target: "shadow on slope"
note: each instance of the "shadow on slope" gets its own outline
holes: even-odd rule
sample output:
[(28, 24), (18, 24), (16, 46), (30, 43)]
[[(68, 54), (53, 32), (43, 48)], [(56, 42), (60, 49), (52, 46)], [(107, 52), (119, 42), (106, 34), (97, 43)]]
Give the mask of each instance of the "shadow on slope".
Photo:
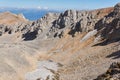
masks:
[(99, 43), (96, 44), (91, 47), (98, 46), (104, 46), (115, 42), (119, 42), (120, 40), (120, 38), (115, 40), (110, 40), (108, 39)]
[(97, 29), (98, 32), (97, 37), (99, 35), (102, 37), (100, 38), (106, 41), (99, 43), (93, 46), (98, 46), (98, 45), (102, 46), (112, 43), (120, 41), (120, 35), (119, 37), (120, 33), (120, 19), (119, 15), (120, 15), (119, 11), (119, 7), (117, 8), (115, 7), (117, 6), (115, 6), (113, 11), (100, 20), (95, 24), (94, 29)]
[(36, 30), (32, 32), (28, 32), (25, 34), (23, 34), (22, 39), (23, 37), (25, 41), (28, 41), (33, 40), (37, 37), (38, 31)]
[(120, 58), (120, 50), (115, 52), (114, 52), (111, 54), (107, 56), (107, 58), (111, 58), (111, 56), (113, 60), (114, 59)]

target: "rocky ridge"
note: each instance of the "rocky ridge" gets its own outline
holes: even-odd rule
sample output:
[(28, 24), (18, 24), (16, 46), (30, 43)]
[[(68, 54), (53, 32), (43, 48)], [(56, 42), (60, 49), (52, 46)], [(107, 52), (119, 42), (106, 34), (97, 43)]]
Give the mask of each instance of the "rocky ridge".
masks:
[(101, 39), (106, 39), (106, 41), (115, 41), (120, 39), (120, 35), (119, 37), (120, 33), (120, 25), (119, 21), (120, 15), (119, 17), (120, 13), (119, 11), (120, 9), (120, 4), (119, 3), (115, 5), (113, 12), (109, 13), (109, 14), (99, 21), (98, 22), (95, 27), (95, 30), (96, 28), (98, 32), (99, 30), (100, 36), (103, 38)]
[[(69, 30), (69, 35), (70, 33), (73, 37), (76, 31), (77, 32), (88, 32), (94, 30), (94, 27), (97, 22), (109, 13), (112, 12), (113, 8), (106, 8), (108, 9), (104, 9), (89, 11), (84, 11), (68, 10), (63, 13), (59, 14), (58, 14), (55, 20), (51, 20), (52, 22), (52, 26), (51, 24), (49, 25), (50, 24), (46, 25), (49, 27), (49, 30), (46, 31), (48, 32), (44, 35), (47, 36), (49, 38), (57, 37), (61, 38), (64, 34), (67, 29)], [(40, 19), (40, 22), (45, 21), (45, 22), (48, 20)], [(40, 24), (40, 26), (45, 27), (47, 27), (42, 24), (44, 23)], [(49, 16), (52, 17), (54, 16)]]
[(97, 77), (99, 78), (95, 79), (96, 80), (120, 80), (120, 63), (115, 62), (117, 63), (112, 63), (110, 66), (110, 67), (105, 74), (103, 74)]
[(7, 25), (16, 25), (22, 23), (28, 23), (28, 20), (21, 14), (13, 14), (10, 12), (2, 12), (4, 13), (0, 13), (0, 24)]
[[(1, 27), (1, 35), (5, 33), (6, 32), (10, 33), (9, 34), (13, 33), (20, 32), (23, 34), (23, 38), (25, 38), (29, 39), (30, 37), (29, 35), (33, 34), (33, 36), (36, 36), (42, 38), (43, 38), (43, 39), (48, 37), (49, 38), (60, 37), (58, 38), (62, 37), (62, 36), (66, 30), (67, 29), (69, 29), (69, 35), (70, 33), (73, 37), (76, 31), (77, 32), (88, 32), (94, 30), (94, 27), (97, 22), (98, 21), (113, 10), (113, 8), (107, 8), (109, 9), (104, 9), (89, 11), (82, 11), (68, 10), (63, 13), (59, 14), (61, 13), (49, 13), (45, 15), (45, 16), (38, 20), (30, 23), (29, 24), (23, 23), (22, 24), (20, 23), (16, 25), (8, 26), (4, 25), (0, 25)], [(36, 35), (40, 35), (38, 36)]]

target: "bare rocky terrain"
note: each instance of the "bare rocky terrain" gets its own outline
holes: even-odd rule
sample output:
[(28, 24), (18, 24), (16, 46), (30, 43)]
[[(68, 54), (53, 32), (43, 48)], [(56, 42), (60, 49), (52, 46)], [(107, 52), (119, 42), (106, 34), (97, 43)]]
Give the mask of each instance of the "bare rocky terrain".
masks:
[(20, 14), (21, 15), (16, 15), (9, 12), (1, 13), (0, 14), (0, 80), (120, 80), (120, 44), (120, 2), (113, 7), (106, 8), (86, 11), (84, 11), (68, 10), (62, 13), (49, 13), (42, 17), (42, 18), (35, 21), (30, 21), (24, 18), (24, 16)]

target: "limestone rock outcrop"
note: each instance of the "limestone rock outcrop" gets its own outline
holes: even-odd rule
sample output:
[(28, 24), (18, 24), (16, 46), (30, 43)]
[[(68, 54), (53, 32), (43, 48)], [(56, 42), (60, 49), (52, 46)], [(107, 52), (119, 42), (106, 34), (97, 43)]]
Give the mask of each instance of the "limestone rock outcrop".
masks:
[[(0, 33), (1, 35), (5, 33), (6, 32), (10, 34), (13, 33), (20, 32), (23, 39), (24, 40), (32, 40), (36, 38), (42, 39), (51, 38), (57, 37), (60, 38), (63, 36), (64, 36), (65, 31), (68, 30), (69, 30), (68, 34), (72, 35), (73, 37), (75, 33), (78, 32), (82, 33), (83, 32), (88, 32), (94, 30), (94, 27), (97, 22), (105, 16), (109, 14), (109, 13), (113, 11), (113, 8), (104, 8), (106, 9), (101, 9), (89, 11), (80, 11), (72, 10), (68, 10), (62, 13), (49, 13), (45, 15), (45, 16), (40, 19), (39, 20), (27, 23), (26, 22), (25, 20), (24, 23), (18, 23), (11, 26), (11, 25), (8, 26), (4, 25), (0, 25), (1, 27), (1, 31)], [(21, 21), (21, 17), (24, 21), (25, 19), (22, 15), (18, 15), (18, 18), (19, 16)], [(14, 14), (8, 13), (15, 16), (17, 15)], [(7, 13), (9, 12), (5, 13), (5, 14), (9, 14)]]
[[(69, 29), (69, 33), (68, 34), (72, 35), (73, 37), (75, 33), (78, 32), (88, 32), (94, 30), (94, 27), (97, 22), (105, 16), (109, 14), (109, 13), (113, 11), (113, 8), (107, 8), (103, 9), (90, 11), (83, 11), (69, 10), (65, 11), (65, 12), (58, 15), (57, 16), (55, 20), (53, 21), (54, 20), (50, 20), (53, 22), (52, 25), (49, 25), (49, 28), (48, 32), (46, 32), (46, 36), (49, 38), (54, 37), (59, 37), (63, 36), (65, 31), (67, 30), (65, 29)], [(45, 22), (48, 20), (44, 20), (46, 19), (50, 19), (48, 18), (42, 19), (41, 19), (42, 21), (40, 22), (45, 21)], [(43, 25), (41, 24), (40, 24), (41, 26)], [(47, 26), (48, 26), (48, 25), (44, 25)]]
[(97, 77), (98, 78), (94, 80), (120, 80), (120, 63), (119, 62), (117, 63), (118, 62), (111, 64), (110, 67), (105, 74), (103, 74)]
[(113, 12), (110, 13), (102, 19), (96, 24), (95, 29), (97, 29), (98, 30), (100, 35), (102, 39), (106, 39), (108, 41), (113, 41), (120, 40), (120, 3), (116, 4), (118, 5), (115, 5)]

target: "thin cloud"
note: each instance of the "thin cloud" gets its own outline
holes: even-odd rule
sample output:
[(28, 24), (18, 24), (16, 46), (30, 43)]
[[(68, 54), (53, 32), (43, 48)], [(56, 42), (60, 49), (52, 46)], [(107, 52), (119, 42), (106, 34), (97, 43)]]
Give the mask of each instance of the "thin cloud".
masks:
[(48, 9), (48, 7), (44, 7), (43, 9)]
[(36, 7), (39, 9), (42, 9), (41, 6)]
[(48, 7), (44, 7), (38, 6), (37, 9), (47, 9), (45, 10), (50, 9)]

